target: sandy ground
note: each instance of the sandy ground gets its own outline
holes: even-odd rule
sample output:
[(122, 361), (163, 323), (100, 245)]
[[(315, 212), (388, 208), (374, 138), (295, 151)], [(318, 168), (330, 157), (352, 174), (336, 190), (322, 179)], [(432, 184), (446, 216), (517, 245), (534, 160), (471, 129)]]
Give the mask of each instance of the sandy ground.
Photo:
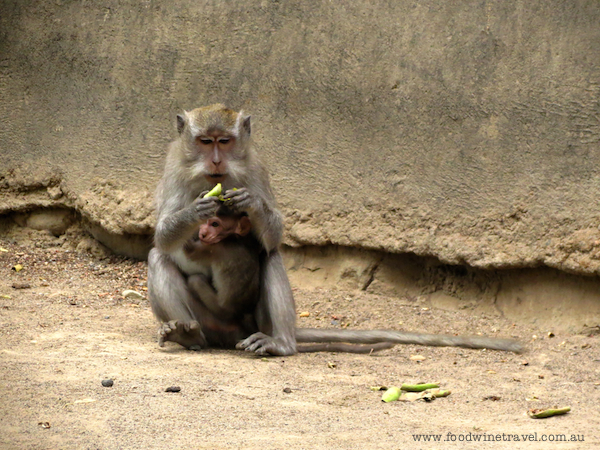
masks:
[[(597, 336), (559, 335), (549, 338), (548, 331), (510, 323), (493, 313), (481, 315), (468, 310), (453, 312), (425, 308), (413, 300), (373, 295), (358, 291), (294, 289), (299, 312), (311, 313), (297, 320), (303, 326), (367, 328), (394, 328), (414, 331), (516, 337), (527, 343), (528, 353), (517, 355), (491, 351), (400, 346), (371, 355), (319, 353), (265, 359), (237, 351), (211, 350), (193, 353), (170, 343), (162, 349), (156, 345), (156, 324), (146, 299), (124, 299), (121, 294), (127, 288), (146, 294), (146, 263), (111, 257), (103, 259), (71, 250), (66, 239), (32, 233), (0, 236), (0, 411), (0, 449), (449, 449), (600, 449), (600, 341)], [(432, 401), (382, 403), (381, 394), (370, 387), (434, 381), (453, 392), (450, 396)], [(527, 409), (571, 406), (570, 414), (541, 420), (528, 418)], [(113, 387), (102, 387), (103, 379), (114, 379)], [(165, 392), (169, 386), (179, 386), (180, 392)], [(24, 268), (17, 272), (12, 268), (18, 263)]]

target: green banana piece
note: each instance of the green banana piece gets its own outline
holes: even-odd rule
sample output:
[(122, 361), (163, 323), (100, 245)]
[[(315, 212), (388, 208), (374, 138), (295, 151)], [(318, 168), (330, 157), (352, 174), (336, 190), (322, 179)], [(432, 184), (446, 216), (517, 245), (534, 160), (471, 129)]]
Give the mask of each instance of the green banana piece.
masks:
[(222, 189), (221, 183), (217, 183), (215, 187), (213, 189), (203, 196), (203, 198), (212, 197), (217, 197), (221, 195)]
[(386, 390), (382, 396), (382, 401), (387, 403), (388, 402), (397, 401), (399, 398), (401, 394), (401, 389), (397, 387), (393, 386), (394, 387), (390, 387), (387, 391)]

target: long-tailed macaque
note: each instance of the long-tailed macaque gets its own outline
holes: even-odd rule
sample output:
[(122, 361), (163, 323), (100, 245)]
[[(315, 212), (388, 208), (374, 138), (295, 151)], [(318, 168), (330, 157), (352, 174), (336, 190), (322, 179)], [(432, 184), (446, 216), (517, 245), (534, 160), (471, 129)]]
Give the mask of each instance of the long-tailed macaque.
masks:
[[(294, 301), (278, 246), (281, 242), (283, 225), (270, 185), (267, 171), (259, 160), (250, 142), (250, 117), (226, 108), (222, 105), (213, 105), (177, 116), (179, 138), (170, 145), (163, 175), (156, 194), (158, 218), (155, 233), (155, 248), (150, 251), (148, 282), (149, 296), (155, 315), (162, 324), (159, 332), (161, 341), (170, 340), (189, 348), (202, 348), (212, 345), (228, 345), (232, 339), (225, 335), (241, 333), (239, 323), (232, 327), (227, 321), (211, 312), (189, 287), (187, 277), (193, 274), (195, 265), (185, 255), (184, 246), (198, 231), (201, 223), (214, 216), (220, 201), (214, 197), (202, 198), (199, 194), (221, 183), (225, 191), (225, 197), (233, 210), (246, 213), (252, 225), (253, 234), (260, 245), (260, 286), (253, 317), (256, 327), (254, 332), (244, 335), (244, 347), (259, 354), (288, 355), (296, 352)], [(214, 336), (222, 325), (223, 339), (215, 343)]]
[[(493, 349), (522, 352), (521, 344), (513, 340), (409, 333), (387, 330), (296, 329), (294, 301), (279, 249), (283, 228), (282, 219), (270, 186), (268, 174), (251, 145), (250, 117), (217, 104), (187, 112), (177, 117), (179, 136), (169, 147), (164, 173), (156, 193), (158, 219), (155, 234), (155, 247), (149, 254), (148, 291), (153, 311), (160, 323), (159, 344), (172, 340), (187, 348), (198, 349), (213, 346), (242, 349), (261, 355), (290, 355), (298, 352), (297, 343), (337, 343), (327, 346), (313, 344), (303, 349), (308, 351), (357, 349), (352, 344), (369, 344), (363, 350), (386, 348), (396, 343)], [(227, 301), (225, 307), (205, 291), (211, 287), (218, 295), (219, 289), (206, 275), (206, 265), (210, 260), (189, 252), (204, 222), (215, 216), (220, 202), (216, 197), (203, 198), (200, 194), (213, 188), (218, 182), (223, 185), (228, 206), (237, 214), (245, 213), (251, 226), (254, 242), (252, 264), (259, 264), (257, 291), (238, 304), (241, 310), (236, 310), (236, 300)], [(235, 260), (237, 254), (224, 251), (220, 258)], [(224, 277), (225, 284), (235, 284), (237, 279)]]

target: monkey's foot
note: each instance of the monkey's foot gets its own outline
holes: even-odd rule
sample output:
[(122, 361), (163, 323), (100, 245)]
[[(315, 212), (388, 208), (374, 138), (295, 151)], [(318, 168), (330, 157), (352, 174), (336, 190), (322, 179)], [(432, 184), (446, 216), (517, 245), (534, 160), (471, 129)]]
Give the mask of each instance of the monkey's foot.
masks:
[(240, 342), (236, 345), (236, 349), (243, 350), (256, 353), (257, 355), (264, 356), (272, 355), (273, 356), (282, 356), (291, 355), (296, 353), (296, 348), (295, 341), (289, 342), (266, 335), (264, 333), (256, 332), (246, 339)]
[(176, 320), (172, 320), (168, 322), (162, 323), (158, 331), (158, 346), (163, 347), (166, 341), (169, 341), (177, 343), (188, 349), (195, 350), (199, 350), (207, 347), (207, 342), (198, 322), (193, 320), (188, 323), (180, 322)]

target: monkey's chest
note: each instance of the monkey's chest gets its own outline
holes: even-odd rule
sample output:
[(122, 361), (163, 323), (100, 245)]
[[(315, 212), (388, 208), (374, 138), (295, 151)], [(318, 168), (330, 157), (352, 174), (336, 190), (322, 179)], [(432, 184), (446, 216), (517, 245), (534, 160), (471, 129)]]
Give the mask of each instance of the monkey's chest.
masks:
[(212, 271), (210, 263), (203, 263), (201, 259), (190, 259), (182, 248), (171, 254), (172, 258), (183, 273), (187, 275), (202, 274), (210, 278), (212, 277)]

